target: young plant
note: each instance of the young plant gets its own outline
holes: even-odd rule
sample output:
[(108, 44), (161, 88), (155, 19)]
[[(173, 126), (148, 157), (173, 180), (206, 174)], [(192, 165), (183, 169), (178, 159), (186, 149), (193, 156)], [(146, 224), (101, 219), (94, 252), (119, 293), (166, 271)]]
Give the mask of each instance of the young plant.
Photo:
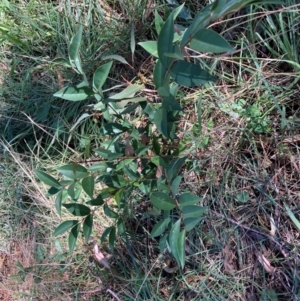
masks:
[[(50, 187), (47, 194), (56, 196), (55, 205), (59, 216), (63, 207), (77, 218), (62, 222), (53, 233), (57, 236), (69, 231), (69, 246), (71, 253), (74, 249), (81, 229), (88, 243), (93, 227), (94, 212), (101, 206), (105, 214), (115, 222), (103, 232), (101, 242), (108, 238), (109, 246), (113, 250), (117, 234), (126, 236), (125, 219), (130, 209), (130, 197), (135, 190), (140, 190), (158, 211), (161, 218), (152, 229), (151, 237), (159, 237), (160, 252), (168, 250), (182, 269), (185, 264), (185, 242), (186, 234), (200, 223), (207, 207), (199, 206), (201, 198), (190, 193), (180, 193), (179, 186), (182, 180), (180, 173), (188, 157), (181, 157), (178, 148), (165, 153), (161, 148), (160, 141), (163, 137), (152, 134), (151, 128), (154, 124), (160, 133), (167, 138), (172, 139), (176, 138), (176, 121), (178, 114), (182, 109), (176, 99), (178, 84), (189, 87), (201, 85), (218, 79), (204, 70), (198, 64), (188, 61), (190, 54), (188, 48), (198, 52), (220, 53), (234, 51), (225, 39), (215, 32), (206, 28), (209, 24), (230, 12), (252, 3), (279, 3), (279, 1), (247, 1), (217, 0), (206, 7), (196, 15), (190, 26), (180, 30), (173, 22), (183, 9), (183, 5), (177, 7), (164, 22), (156, 11), (155, 16), (155, 24), (159, 40), (138, 43), (157, 58), (154, 70), (154, 84), (162, 101), (160, 106), (149, 105), (144, 97), (134, 96), (145, 88), (141, 85), (130, 85), (120, 92), (109, 96), (103, 88), (112, 66), (111, 61), (102, 65), (95, 71), (91, 86), (83, 70), (79, 53), (82, 36), (82, 27), (72, 39), (69, 49), (69, 59), (56, 59), (52, 63), (63, 63), (82, 75), (83, 79), (78, 85), (66, 87), (57, 92), (54, 96), (73, 101), (81, 101), (93, 96), (97, 102), (91, 108), (102, 112), (106, 121), (101, 126), (101, 133), (107, 138), (95, 152), (101, 157), (96, 163), (87, 168), (79, 164), (68, 164), (56, 169), (62, 176), (62, 180), (57, 180), (47, 173), (36, 170), (36, 176)], [(147, 116), (148, 122), (145, 128), (138, 129), (127, 119), (125, 114), (133, 112), (140, 105), (143, 114)], [(99, 181), (107, 186), (97, 193), (96, 185)], [(115, 59), (127, 63), (122, 57), (115, 55), (105, 59)], [(142, 142), (142, 134), (150, 141), (149, 146)], [(91, 115), (85, 114), (80, 117), (75, 125)], [(108, 202), (107, 199), (114, 199), (114, 203)], [(133, 52), (135, 45), (135, 40), (131, 47)], [(82, 197), (83, 191), (89, 199)], [(115, 90), (120, 86), (109, 89)]]

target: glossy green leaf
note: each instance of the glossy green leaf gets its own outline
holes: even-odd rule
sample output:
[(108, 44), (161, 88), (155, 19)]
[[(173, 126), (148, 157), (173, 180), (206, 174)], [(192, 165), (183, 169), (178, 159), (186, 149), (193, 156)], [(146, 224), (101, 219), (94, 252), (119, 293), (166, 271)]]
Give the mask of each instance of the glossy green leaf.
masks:
[(111, 251), (113, 251), (116, 239), (116, 229), (117, 228), (113, 227), (110, 232), (109, 235), (109, 247)]
[(55, 236), (56, 236), (60, 235), (64, 233), (71, 228), (78, 224), (78, 221), (76, 220), (69, 220), (62, 222), (55, 230), (53, 234)]
[(103, 86), (107, 79), (112, 66), (112, 61), (111, 61), (99, 67), (95, 72), (93, 78), (93, 87), (95, 90), (100, 92)]
[(156, 125), (158, 129), (164, 136), (168, 138), (169, 136), (168, 126), (167, 115), (166, 109), (160, 107), (156, 112), (154, 116), (154, 120), (153, 121), (155, 125)]
[(61, 191), (61, 187), (59, 190), (59, 188), (51, 187), (50, 188), (47, 193), (52, 196), (56, 194)]
[(96, 198), (91, 200), (85, 203), (89, 204), (87, 205), (98, 206), (102, 206), (104, 203), (104, 199), (102, 195), (100, 193)]
[[(168, 85), (169, 77), (167, 74), (167, 70), (162, 64), (160, 60), (157, 60), (155, 65), (153, 75), (153, 79), (155, 86), (157, 90), (162, 87), (164, 87), (164, 91), (165, 90), (167, 91), (162, 94), (166, 94), (167, 97), (168, 93), (169, 94), (167, 90), (168, 90)], [(160, 93), (161, 96), (165, 96), (165, 95), (163, 95)]]
[(36, 170), (34, 170), (35, 174), (38, 179), (46, 184), (46, 185), (60, 189), (61, 187), (60, 183), (54, 178), (46, 173), (42, 171)]
[(62, 201), (63, 193), (64, 192), (60, 191), (55, 200), (55, 206), (56, 210), (60, 217), (61, 217), (61, 211)]
[(185, 228), (187, 232), (193, 229), (203, 218), (201, 217), (197, 218), (188, 218), (184, 219), (184, 222)]
[(179, 196), (180, 211), (181, 210), (186, 206), (193, 205), (194, 205), (202, 201), (202, 198), (190, 193), (184, 193)]
[(172, 53), (173, 51), (174, 26), (174, 22), (173, 17), (174, 19), (173, 13), (171, 13), (168, 18), (167, 20), (162, 27), (160, 33), (158, 37), (158, 42), (157, 46), (158, 54), (159, 59), (163, 66), (168, 69), (170, 67), (173, 60), (172, 58), (166, 56), (165, 54), (168, 53)]
[(198, 12), (194, 19), (192, 23), (187, 29), (183, 35), (182, 39), (181, 40), (180, 48), (182, 48), (187, 45), (197, 32), (198, 31), (203, 28), (207, 27), (211, 21), (212, 12), (211, 9), (211, 5), (207, 5), (207, 6)]
[(83, 233), (87, 244), (89, 241), (89, 239), (92, 232), (93, 224), (93, 216), (94, 215), (90, 214), (85, 218), (83, 225)]
[(175, 208), (176, 204), (175, 200), (173, 199), (168, 195), (162, 192), (158, 192), (160, 191), (156, 192), (153, 192), (150, 196), (151, 201), (154, 206), (159, 209), (164, 210), (171, 210)]
[(101, 128), (101, 133), (105, 135), (115, 136), (127, 131), (128, 128), (125, 127), (118, 123), (105, 123)]
[(111, 161), (118, 158), (122, 157), (125, 155), (122, 153), (115, 153), (109, 150), (100, 148), (101, 149), (96, 149), (95, 152), (102, 157), (110, 161)]
[(168, 111), (182, 111), (182, 109), (178, 102), (176, 101), (174, 96), (170, 94), (166, 97), (163, 97), (162, 104), (163, 108), (164, 108)]
[(69, 57), (71, 61), (75, 61), (78, 57), (79, 55), (79, 51), (82, 38), (83, 27), (81, 26), (80, 26), (78, 31), (75, 36), (71, 39), (71, 42), (69, 46)]
[(133, 103), (133, 104), (124, 109), (120, 114), (129, 114), (135, 111), (140, 104), (138, 103)]
[(180, 170), (184, 164), (187, 157), (179, 157), (181, 158), (174, 159), (169, 163), (165, 169), (168, 181), (169, 181), (170, 184), (173, 180), (178, 174)]
[(169, 234), (169, 244), (171, 252), (173, 256), (176, 260), (179, 265), (180, 263), (178, 249), (178, 240), (180, 233), (180, 229), (181, 219), (179, 219), (173, 226)]
[(68, 239), (69, 248), (70, 254), (72, 254), (75, 248), (76, 243), (80, 229), (80, 224), (76, 224), (78, 225), (74, 226), (70, 232)]
[(97, 172), (106, 170), (107, 168), (107, 164), (104, 162), (98, 162), (100, 163), (96, 163), (88, 167), (87, 169), (89, 172), (93, 172), (97, 171)]
[(71, 199), (75, 199), (75, 192), (76, 182), (75, 182), (70, 185), (69, 186), (67, 190), (68, 194), (69, 195)]
[(136, 148), (135, 154), (138, 156), (142, 156), (146, 154), (147, 152), (151, 147), (152, 146), (143, 146), (139, 148), (137, 150)]
[(170, 218), (166, 218), (166, 219), (159, 221), (153, 228), (151, 232), (151, 238), (156, 237), (162, 234), (167, 228), (170, 221)]
[(90, 214), (91, 211), (90, 208), (82, 204), (73, 203), (69, 203), (67, 204), (63, 204), (62, 206), (66, 208), (69, 212), (75, 216), (85, 216), (89, 214)]
[(111, 231), (114, 227), (112, 226), (107, 228), (103, 231), (103, 232), (101, 236), (101, 243), (102, 245), (105, 241), (107, 237), (110, 233)]
[(57, 168), (57, 170), (58, 172), (70, 179), (79, 179), (88, 176), (88, 173), (86, 168), (78, 164), (68, 164)]
[(99, 179), (101, 181), (109, 187), (118, 189), (128, 185), (128, 181), (123, 177), (120, 175), (102, 175), (104, 176), (100, 176)]
[(199, 66), (195, 64), (185, 61), (178, 61), (172, 65), (170, 72), (172, 77), (175, 81), (177, 83), (180, 85), (187, 86), (185, 87), (198, 86), (207, 83), (207, 82), (216, 81), (218, 78), (209, 74), (209, 73), (204, 70)]
[(103, 208), (105, 215), (111, 218), (118, 218), (119, 216), (116, 212), (109, 208), (107, 204), (104, 204)]
[[(174, 196), (177, 195), (180, 183), (183, 177), (181, 176), (177, 176), (177, 178), (176, 176), (172, 182), (171, 186), (171, 190)], [(180, 200), (180, 197), (179, 198)]]
[(155, 24), (155, 28), (158, 35), (159, 35), (162, 27), (164, 23), (164, 22), (161, 16), (158, 13), (156, 9), (155, 12), (155, 18), (154, 20)]
[(185, 265), (185, 245), (186, 231), (185, 229), (181, 231), (178, 237), (177, 243), (178, 257), (181, 268), (183, 269)]
[(205, 207), (193, 205), (188, 205), (190, 206), (184, 206), (182, 209), (182, 211), (184, 219), (191, 218), (197, 218), (203, 215), (203, 213), (207, 211), (208, 207), (206, 205)]
[(126, 98), (130, 98), (134, 97), (136, 93), (144, 89), (144, 85), (132, 84), (127, 87), (122, 91), (121, 92), (109, 97), (109, 99), (114, 100), (121, 100)]
[(192, 49), (200, 52), (211, 53), (220, 53), (234, 51), (234, 50), (228, 42), (220, 35), (214, 31), (209, 29), (203, 29), (199, 30), (191, 41), (190, 46)]
[(134, 158), (130, 158), (122, 160), (116, 167), (115, 170), (118, 171), (122, 169), (123, 167), (129, 165), (133, 160), (134, 162)]
[(94, 94), (94, 92), (88, 87), (76, 88), (78, 87), (66, 87), (62, 89), (54, 94), (53, 96), (61, 98), (66, 100), (73, 101), (81, 101), (86, 99), (90, 96)]
[(95, 182), (94, 177), (92, 176), (91, 176), (84, 178), (82, 181), (82, 187), (86, 194), (92, 199), (93, 197)]
[(158, 58), (157, 45), (157, 41), (147, 41), (145, 42), (139, 42), (138, 44), (143, 48), (150, 54), (155, 57)]
[(166, 233), (160, 238), (159, 243), (159, 245), (160, 253), (163, 254), (165, 249), (167, 245), (168, 237), (169, 239), (169, 235), (170, 234)]

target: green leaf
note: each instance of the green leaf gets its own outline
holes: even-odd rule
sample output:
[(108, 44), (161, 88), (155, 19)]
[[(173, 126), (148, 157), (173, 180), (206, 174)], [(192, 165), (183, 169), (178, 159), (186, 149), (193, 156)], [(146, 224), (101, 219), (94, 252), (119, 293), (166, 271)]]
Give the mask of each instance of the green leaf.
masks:
[(217, 53), (230, 52), (235, 50), (231, 47), (231, 46), (224, 38), (214, 31), (209, 29), (202, 29), (200, 30), (199, 30), (191, 41), (190, 46), (192, 49), (200, 52), (211, 53)]
[(82, 204), (73, 203), (69, 203), (67, 204), (63, 204), (63, 205), (69, 212), (75, 216), (85, 216), (89, 214), (90, 214), (91, 211), (90, 208)]
[(91, 115), (92, 117), (92, 115), (85, 113), (81, 115), (77, 120), (73, 126), (71, 127), (70, 132), (72, 132), (81, 122), (87, 118), (89, 118)]
[(109, 234), (109, 247), (111, 251), (113, 251), (115, 243), (116, 237), (116, 228), (114, 227), (113, 226)]
[(101, 91), (103, 86), (107, 79), (109, 73), (112, 66), (112, 61), (111, 61), (99, 67), (95, 72), (93, 78), (93, 87), (95, 90), (100, 92)]
[(212, 10), (211, 9), (212, 5), (207, 5), (204, 9), (200, 10), (194, 18), (193, 22), (192, 23), (187, 29), (184, 34), (181, 41), (180, 48), (182, 48), (187, 45), (197, 32), (198, 31), (203, 28), (207, 27), (211, 21)]
[(76, 88), (78, 87), (66, 87), (62, 89), (54, 94), (53, 96), (61, 98), (66, 100), (73, 101), (81, 101), (86, 99), (90, 96), (94, 94), (94, 92), (88, 87)]
[(103, 232), (101, 238), (101, 243), (102, 245), (105, 241), (107, 237), (110, 233), (111, 231), (114, 227), (113, 226), (106, 228)]
[(104, 204), (103, 208), (104, 210), (105, 215), (111, 218), (118, 218), (119, 216), (116, 212), (109, 208), (107, 204)]
[(185, 228), (187, 232), (193, 229), (203, 218), (201, 217), (197, 218), (190, 218), (184, 219), (184, 222)]
[(118, 189), (128, 185), (128, 181), (123, 177), (120, 175), (102, 175), (104, 176), (100, 176), (99, 179), (101, 181), (106, 185), (109, 187)]
[(166, 219), (159, 221), (153, 228), (151, 232), (151, 237), (153, 238), (158, 236), (162, 234), (167, 228), (170, 221), (170, 218), (166, 218)]
[(168, 195), (162, 192), (153, 192), (150, 196), (151, 202), (152, 200), (153, 205), (159, 209), (164, 210), (171, 210), (175, 208), (176, 204), (175, 200), (173, 199)]
[(168, 87), (169, 75), (167, 75), (167, 70), (162, 64), (160, 60), (157, 60), (154, 68), (153, 77), (154, 83), (157, 90), (162, 87), (164, 87), (163, 91), (164, 90), (167, 90), (162, 94), (167, 94), (165, 95), (159, 94), (162, 96), (167, 96), (169, 95), (168, 90), (169, 90)]
[[(171, 186), (171, 190), (174, 196), (177, 195), (180, 183), (183, 177), (181, 176), (177, 176), (172, 182)], [(179, 198), (179, 203), (180, 201), (180, 196)]]
[(169, 244), (171, 252), (173, 256), (176, 260), (179, 265), (180, 263), (178, 249), (178, 240), (180, 233), (180, 229), (181, 219), (179, 219), (173, 226), (169, 234)]
[(93, 197), (95, 182), (94, 177), (92, 176), (91, 176), (84, 178), (82, 181), (82, 187), (86, 194), (92, 199)]
[(143, 48), (150, 54), (155, 57), (158, 58), (157, 45), (157, 41), (148, 41), (144, 42), (139, 42), (138, 45), (139, 45)]
[(140, 104), (138, 103), (134, 103), (128, 107), (121, 112), (120, 114), (128, 114), (134, 112), (136, 109)]
[(106, 60), (111, 59), (116, 60), (124, 64), (130, 65), (129, 64), (124, 57), (123, 57), (119, 55), (113, 55), (115, 54), (111, 55), (110, 55), (103, 58), (103, 60)]
[(78, 221), (76, 220), (69, 220), (62, 222), (55, 230), (53, 234), (55, 236), (56, 236), (60, 235), (64, 233), (71, 228), (78, 224)]
[(189, 193), (184, 193), (179, 196), (179, 207), (181, 211), (185, 206), (194, 205), (202, 201), (202, 198), (199, 197), (193, 194)]
[(300, 229), (300, 222), (296, 217), (289, 207), (288, 208), (287, 204), (284, 203), (285, 208), (287, 212), (287, 213), (292, 221), (298, 229), (299, 231)]
[(69, 62), (69, 61), (64, 58), (55, 58), (57, 59), (53, 59), (51, 62), (51, 64), (56, 64), (63, 65), (67, 67), (72, 67)]
[(73, 183), (69, 186), (67, 190), (68, 194), (71, 198), (71, 199), (75, 199), (75, 187), (76, 185), (77, 187), (76, 182)]
[(171, 13), (168, 18), (167, 20), (162, 27), (160, 33), (158, 37), (158, 45), (157, 43), (158, 56), (163, 66), (168, 69), (171, 66), (173, 59), (164, 55), (167, 53), (172, 53), (173, 51), (174, 28), (174, 19), (173, 13)]
[(156, 9), (155, 11), (155, 28), (158, 35), (159, 35), (162, 27), (164, 23), (163, 19), (162, 18), (158, 13)]
[(92, 232), (93, 224), (93, 215), (91, 214), (87, 216), (84, 221), (83, 226), (83, 233), (87, 244), (89, 241), (89, 239)]
[(101, 171), (103, 171), (107, 169), (107, 164), (104, 162), (98, 162), (100, 163), (96, 163), (90, 166), (89, 166), (87, 170), (90, 172)]
[(80, 224), (78, 223), (77, 225), (73, 227), (69, 235), (68, 240), (70, 254), (72, 254), (74, 250), (78, 236), (80, 229)]
[(72, 179), (79, 179), (88, 176), (88, 173), (86, 168), (80, 165), (76, 164), (70, 164), (57, 168), (58, 173), (59, 172), (66, 177)]
[(175, 99), (173, 95), (169, 94), (167, 97), (163, 97), (162, 104), (163, 108), (164, 108), (168, 111), (182, 111), (182, 109), (178, 102)]
[(46, 185), (60, 189), (61, 187), (60, 183), (54, 178), (46, 173), (42, 171), (36, 170), (34, 170), (35, 174), (38, 179), (46, 184)]
[(170, 234), (166, 233), (160, 238), (159, 245), (160, 253), (163, 254), (167, 244), (167, 242), (169, 235)]
[(134, 97), (136, 93), (144, 89), (144, 85), (132, 84), (127, 87), (121, 92), (109, 97), (109, 99), (114, 100), (121, 100), (126, 98), (130, 98)]
[(47, 192), (47, 194), (52, 196), (56, 194), (62, 190), (54, 187), (50, 187), (50, 188)]
[(187, 157), (180, 157), (182, 158), (174, 159), (169, 163), (165, 169), (168, 181), (169, 181), (170, 184), (176, 176), (177, 176), (179, 171), (182, 167), (184, 164)]
[(190, 205), (182, 208), (183, 217), (184, 219), (191, 218), (197, 218), (203, 215), (203, 213), (207, 211), (208, 207), (207, 206), (203, 207), (194, 205)]
[(167, 115), (166, 109), (162, 107), (160, 107), (156, 112), (154, 116), (154, 120), (153, 121), (155, 125), (156, 125), (158, 129), (164, 136), (168, 138), (169, 136), (168, 126)]
[(136, 149), (135, 153), (137, 156), (141, 156), (146, 154), (146, 152), (152, 147), (150, 146), (143, 146), (139, 148), (137, 149)]
[(211, 75), (207, 72), (199, 67), (198, 65), (185, 61), (178, 61), (172, 65), (170, 72), (172, 77), (175, 81), (177, 83), (180, 85), (187, 86), (185, 87), (198, 86), (204, 84), (211, 81), (216, 81), (217, 77)]
[(96, 198), (91, 200), (85, 203), (89, 204), (87, 205), (98, 206), (102, 206), (104, 203), (104, 199), (102, 195), (100, 193)]
[(63, 191), (60, 191), (55, 200), (55, 206), (56, 210), (58, 213), (61, 218), (61, 209), (62, 203)]
[(115, 136), (120, 134), (126, 131), (127, 131), (128, 128), (122, 126), (121, 124), (117, 123), (106, 123), (108, 124), (104, 124), (101, 129), (101, 133), (103, 133), (105, 135)]
[(78, 31), (75, 36), (71, 39), (71, 42), (69, 46), (69, 57), (71, 61), (75, 61), (78, 58), (79, 54), (79, 50), (82, 38), (83, 27), (81, 26), (80, 26)]
[(181, 231), (178, 237), (177, 243), (178, 257), (181, 268), (183, 269), (185, 264), (185, 245), (186, 231), (185, 229)]
[(122, 153), (113, 153), (112, 151), (105, 149), (99, 148), (101, 149), (96, 149), (95, 152), (102, 157), (110, 161), (111, 161), (118, 158), (122, 157), (125, 155)]

